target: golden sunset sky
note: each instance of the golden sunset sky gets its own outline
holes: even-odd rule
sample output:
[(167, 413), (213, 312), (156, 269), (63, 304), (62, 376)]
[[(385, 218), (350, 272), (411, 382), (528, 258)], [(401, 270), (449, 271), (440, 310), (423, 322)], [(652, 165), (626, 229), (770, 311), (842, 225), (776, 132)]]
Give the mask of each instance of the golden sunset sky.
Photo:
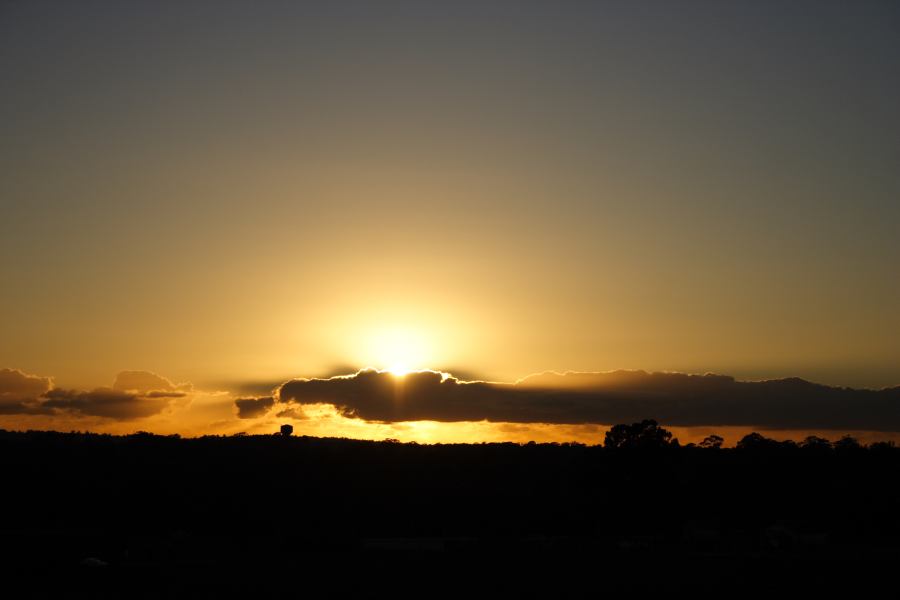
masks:
[[(831, 386), (877, 389), (900, 385), (900, 16), (892, 2), (627, 3), (533, 2), (187, 2), (172, 3), (98, 2), (4, 3), (0, 10), (0, 369), (0, 405), (31, 407), (0, 409), (0, 427), (199, 433), (270, 432), (289, 417), (236, 418), (235, 399), (266, 397), (285, 380), (356, 373), (361, 368), (443, 371), (463, 381), (513, 382), (542, 371), (718, 373), (749, 381), (797, 377)], [(603, 423), (550, 424), (483, 421), (371, 423), (321, 402), (294, 423), (300, 433), (442, 441), (599, 439)], [(92, 396), (45, 406), (48, 391), (111, 389), (122, 371), (147, 371), (166, 380), (121, 390), (172, 393), (161, 412), (141, 417), (88, 414)]]

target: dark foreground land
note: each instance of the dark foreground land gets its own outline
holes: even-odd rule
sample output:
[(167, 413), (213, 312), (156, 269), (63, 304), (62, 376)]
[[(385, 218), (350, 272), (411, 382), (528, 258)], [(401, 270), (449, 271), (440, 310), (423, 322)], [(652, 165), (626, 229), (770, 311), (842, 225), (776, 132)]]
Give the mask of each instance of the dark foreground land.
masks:
[(142, 434), (127, 436), (0, 431), (0, 468), (2, 472), (0, 558), (6, 597), (212, 598), (217, 597), (428, 596), (562, 596), (659, 595), (677, 591), (724, 597), (836, 592), (896, 597), (900, 549), (900, 450), (888, 445), (783, 444), (752, 438), (735, 449), (672, 446), (621, 448), (561, 444), (424, 445), (276, 436), (244, 436), (183, 439)]

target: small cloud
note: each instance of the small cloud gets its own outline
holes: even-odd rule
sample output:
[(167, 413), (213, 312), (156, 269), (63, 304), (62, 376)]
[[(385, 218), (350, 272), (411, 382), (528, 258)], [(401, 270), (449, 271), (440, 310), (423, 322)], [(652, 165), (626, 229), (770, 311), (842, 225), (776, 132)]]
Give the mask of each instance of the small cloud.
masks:
[(0, 403), (11, 402), (19, 402), (36, 398), (53, 387), (51, 378), (27, 374), (20, 370), (16, 369), (2, 368), (0, 372)]
[(140, 394), (146, 394), (150, 392), (180, 392), (184, 393), (191, 392), (193, 388), (191, 383), (174, 384), (169, 380), (164, 377), (148, 371), (134, 370), (136, 371), (123, 371), (118, 373), (111, 388), (118, 391), (133, 392)]
[(91, 391), (79, 391), (56, 388), (48, 391), (44, 395), (45, 400), (41, 406), (78, 413), (84, 415), (105, 417), (122, 420), (126, 420), (150, 416), (160, 412), (168, 405), (168, 398), (163, 398), (142, 396), (129, 392), (125, 392), (109, 388), (97, 388)]
[(85, 416), (100, 417), (118, 420), (127, 420), (146, 417), (160, 413), (170, 406), (181, 406), (190, 401), (189, 392), (193, 389), (191, 384), (174, 384), (167, 379), (147, 371), (124, 371), (118, 374), (112, 387), (101, 387), (87, 391), (53, 388), (51, 378), (29, 375), (16, 369), (0, 369), (0, 414)]
[(238, 410), (238, 417), (242, 419), (255, 418), (265, 414), (274, 406), (275, 402), (274, 398), (270, 396), (269, 397), (251, 398), (242, 398), (235, 400), (235, 404)]
[(0, 414), (43, 414), (49, 412), (40, 408), (39, 398), (53, 387), (51, 378), (28, 374), (18, 369), (2, 368), (0, 372)]
[(182, 398), (188, 395), (187, 392), (173, 391), (152, 391), (143, 395), (148, 398)]

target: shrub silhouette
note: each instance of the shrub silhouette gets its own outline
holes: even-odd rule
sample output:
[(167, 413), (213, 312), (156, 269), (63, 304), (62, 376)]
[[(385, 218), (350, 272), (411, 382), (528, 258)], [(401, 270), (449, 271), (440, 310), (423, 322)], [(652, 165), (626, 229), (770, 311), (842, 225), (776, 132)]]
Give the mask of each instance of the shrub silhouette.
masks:
[(672, 433), (659, 426), (655, 420), (650, 419), (629, 425), (625, 424), (619, 424), (612, 427), (605, 435), (604, 448), (623, 449), (655, 449), (678, 445), (677, 439), (672, 439)]

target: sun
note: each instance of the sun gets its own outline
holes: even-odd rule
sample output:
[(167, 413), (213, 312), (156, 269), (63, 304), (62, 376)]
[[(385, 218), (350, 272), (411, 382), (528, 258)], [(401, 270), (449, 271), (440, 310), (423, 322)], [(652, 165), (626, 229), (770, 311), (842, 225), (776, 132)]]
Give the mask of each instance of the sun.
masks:
[(393, 364), (386, 369), (389, 373), (395, 377), (403, 377), (408, 374), (414, 370), (406, 365), (402, 364)]
[(397, 377), (402, 377), (416, 370), (428, 368), (429, 350), (424, 334), (420, 331), (412, 328), (400, 327), (392, 327), (376, 331), (371, 335), (367, 345), (367, 362), (380, 370), (388, 372)]

